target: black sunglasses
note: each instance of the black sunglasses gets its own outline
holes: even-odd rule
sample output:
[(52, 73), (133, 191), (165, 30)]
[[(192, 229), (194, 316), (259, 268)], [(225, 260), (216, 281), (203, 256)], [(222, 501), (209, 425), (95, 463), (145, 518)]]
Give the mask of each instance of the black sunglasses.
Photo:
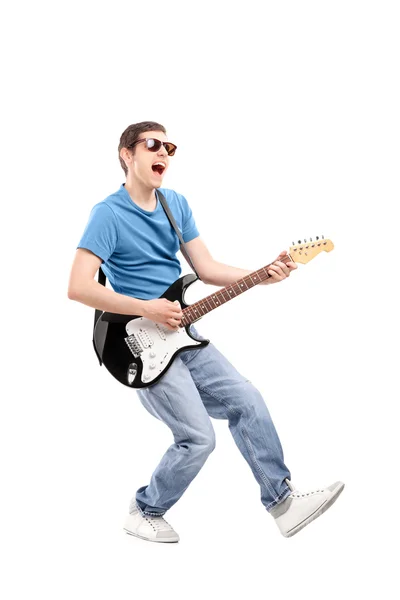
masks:
[(156, 152), (160, 149), (163, 144), (169, 156), (174, 156), (177, 146), (170, 142), (164, 142), (154, 138), (143, 138), (135, 141), (130, 147), (132, 148), (137, 144), (141, 142), (145, 142), (148, 150), (152, 152)]

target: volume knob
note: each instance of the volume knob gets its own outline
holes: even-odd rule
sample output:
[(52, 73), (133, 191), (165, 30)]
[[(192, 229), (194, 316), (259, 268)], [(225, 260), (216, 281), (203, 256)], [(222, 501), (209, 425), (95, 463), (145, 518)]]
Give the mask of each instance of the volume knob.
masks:
[(156, 355), (157, 354), (153, 351), (151, 351), (149, 355), (151, 358), (154, 358)]

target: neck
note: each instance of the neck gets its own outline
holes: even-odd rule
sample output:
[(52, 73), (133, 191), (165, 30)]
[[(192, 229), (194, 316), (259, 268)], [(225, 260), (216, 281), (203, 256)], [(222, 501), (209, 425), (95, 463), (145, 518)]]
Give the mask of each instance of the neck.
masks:
[(144, 184), (139, 180), (128, 173), (125, 184), (125, 188), (130, 196), (133, 202), (134, 202), (146, 210), (153, 210), (156, 202), (155, 188), (150, 188)]
[[(194, 303), (183, 309), (183, 317), (181, 323), (185, 326), (196, 321), (207, 313), (232, 299), (233, 298), (246, 291), (270, 277), (267, 271), (270, 265), (268, 265), (258, 270), (251, 273), (231, 284), (213, 293), (199, 301)], [(280, 260), (286, 263), (292, 260), (291, 256), (288, 254)]]

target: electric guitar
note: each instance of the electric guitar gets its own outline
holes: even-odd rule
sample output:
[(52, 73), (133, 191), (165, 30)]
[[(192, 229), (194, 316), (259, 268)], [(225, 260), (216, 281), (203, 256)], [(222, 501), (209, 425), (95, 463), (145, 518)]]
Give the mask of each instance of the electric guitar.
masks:
[[(256, 271), (190, 305), (185, 304), (184, 298), (187, 288), (198, 279), (194, 274), (185, 275), (176, 280), (159, 298), (165, 298), (172, 302), (178, 300), (181, 306), (183, 316), (178, 330), (171, 330), (161, 324), (140, 316), (103, 312), (98, 319), (94, 331), (93, 342), (96, 352), (109, 372), (121, 383), (132, 388), (143, 388), (153, 385), (164, 375), (180, 352), (209, 345), (210, 339), (198, 340), (189, 331), (189, 326), (211, 311), (270, 277), (267, 265)], [(313, 241), (291, 245), (288, 253), (281, 261), (306, 264), (322, 251), (330, 252), (334, 247), (330, 240), (317, 238)]]

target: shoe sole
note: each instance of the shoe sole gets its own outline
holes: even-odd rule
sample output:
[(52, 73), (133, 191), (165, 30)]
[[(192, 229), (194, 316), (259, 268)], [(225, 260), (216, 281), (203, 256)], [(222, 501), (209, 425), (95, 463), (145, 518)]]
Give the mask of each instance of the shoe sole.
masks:
[(285, 538), (291, 537), (297, 533), (307, 525), (325, 512), (337, 499), (345, 487), (343, 482), (322, 505), (313, 513), (298, 525), (292, 529), (288, 532), (283, 534)]
[(148, 538), (132, 532), (124, 527), (124, 531), (130, 535), (148, 541), (160, 543), (175, 543), (179, 542), (179, 539), (167, 539), (169, 538), (163, 539), (154, 539)]

